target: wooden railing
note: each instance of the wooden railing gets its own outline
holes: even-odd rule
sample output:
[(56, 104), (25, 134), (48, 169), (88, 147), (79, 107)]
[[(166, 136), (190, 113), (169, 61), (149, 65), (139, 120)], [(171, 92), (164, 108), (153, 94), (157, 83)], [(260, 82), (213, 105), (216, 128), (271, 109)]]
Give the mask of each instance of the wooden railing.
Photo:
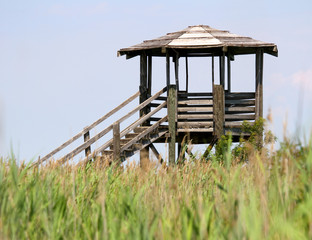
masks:
[[(95, 127), (127, 105), (139, 96), (141, 94), (138, 92), (133, 95), (118, 106), (92, 124), (86, 127), (80, 132), (57, 148), (52, 151), (42, 158), (32, 164), (31, 167), (38, 165), (53, 157), (56, 154), (74, 142), (81, 137), (84, 136), (84, 140), (85, 142), (77, 147), (69, 153), (62, 157), (60, 160), (61, 163), (64, 163), (75, 156), (80, 153), (84, 150), (88, 150), (86, 152), (87, 158), (95, 154), (90, 154), (90, 146), (98, 140), (104, 136), (113, 129), (116, 124), (118, 125), (148, 105), (166, 91), (168, 89), (164, 88), (148, 99), (119, 119), (114, 123), (104, 129), (94, 136), (90, 138), (89, 131)], [(150, 116), (155, 112), (156, 108), (154, 111), (146, 115), (138, 120), (120, 133), (120, 137), (125, 136), (128, 132), (132, 130), (134, 126), (137, 126), (147, 120), (148, 116)], [(109, 146), (112, 142), (109, 141), (109, 145), (108, 142), (99, 148), (94, 151), (94, 153), (98, 153)], [(165, 103), (158, 107), (158, 111), (165, 105)]]

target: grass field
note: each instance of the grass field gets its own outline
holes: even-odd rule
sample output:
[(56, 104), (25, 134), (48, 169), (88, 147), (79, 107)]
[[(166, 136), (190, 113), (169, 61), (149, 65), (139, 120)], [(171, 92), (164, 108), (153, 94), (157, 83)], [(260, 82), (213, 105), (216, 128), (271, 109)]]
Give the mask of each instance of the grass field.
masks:
[(198, 159), (188, 159), (185, 163), (173, 167), (150, 165), (144, 170), (136, 166), (129, 166), (124, 169), (112, 166), (104, 168), (94, 164), (83, 167), (69, 165), (61, 167), (52, 163), (37, 169), (29, 169), (25, 166), (16, 164), (13, 156), (8, 159), (2, 159), (0, 166), (0, 239), (7, 239), (301, 239), (312, 239), (312, 142), (306, 146), (285, 140), (278, 151), (270, 151), (265, 148), (258, 150), (251, 146), (246, 145), (248, 162), (240, 160), (234, 156), (231, 148), (223, 147), (222, 155), (213, 154), (208, 162)]

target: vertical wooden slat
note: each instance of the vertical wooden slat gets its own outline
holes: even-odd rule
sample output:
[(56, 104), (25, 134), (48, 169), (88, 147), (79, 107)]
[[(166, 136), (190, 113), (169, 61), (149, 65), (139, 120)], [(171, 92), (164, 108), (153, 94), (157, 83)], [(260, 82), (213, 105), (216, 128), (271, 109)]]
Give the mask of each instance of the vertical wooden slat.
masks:
[(211, 71), (212, 77), (211, 75), (212, 79), (212, 90), (213, 92), (214, 80), (214, 54), (212, 54), (211, 59)]
[(224, 89), (222, 85), (214, 85), (213, 94), (213, 113), (214, 131), (214, 135), (217, 136), (217, 137), (219, 140), (223, 134), (224, 136), (224, 120), (225, 106)]
[(175, 164), (175, 159), (176, 145), (175, 147), (176, 139), (176, 112), (177, 100), (176, 95), (177, 97), (176, 90), (176, 85), (169, 85), (168, 90), (168, 101), (167, 105), (169, 130), (169, 135), (170, 135), (168, 143), (169, 143), (169, 151), (168, 153), (169, 165), (171, 165)]
[(230, 54), (228, 51), (227, 58), (227, 78), (228, 82), (227, 84), (228, 86), (227, 85), (228, 93), (232, 92), (231, 91), (231, 65)]
[(148, 84), (147, 93), (149, 98), (151, 95), (152, 89), (151, 91), (152, 87), (152, 57), (150, 54), (148, 57)]
[(263, 117), (263, 50), (261, 49), (257, 49), (256, 56), (256, 95), (256, 104), (255, 108), (256, 114), (256, 119)]
[(166, 80), (167, 88), (170, 84), (170, 58), (168, 50), (166, 52)]
[(220, 67), (219, 65), (220, 73), (220, 85), (224, 86), (223, 87), (224, 90), (225, 84), (225, 54), (223, 51), (223, 53), (219, 58), (219, 63)]
[(178, 92), (179, 90), (179, 55), (180, 54), (176, 53), (175, 66), (175, 79), (177, 90)]
[(120, 126), (119, 122), (117, 122), (113, 124), (113, 161), (119, 161), (120, 159)]
[(189, 81), (188, 70), (188, 57), (185, 57), (186, 71), (186, 92), (188, 92)]
[[(84, 142), (88, 141), (90, 139), (90, 135), (89, 131), (85, 133), (84, 136)], [(85, 156), (87, 157), (91, 152), (91, 146), (88, 146), (85, 150)]]

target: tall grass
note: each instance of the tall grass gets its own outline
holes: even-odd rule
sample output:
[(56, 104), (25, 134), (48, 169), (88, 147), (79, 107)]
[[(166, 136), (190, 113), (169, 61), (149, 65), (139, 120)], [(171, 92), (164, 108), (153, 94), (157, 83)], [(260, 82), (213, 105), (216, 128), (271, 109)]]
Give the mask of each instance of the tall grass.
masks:
[(18, 166), (14, 159), (2, 160), (0, 164), (0, 239), (180, 239), (312, 239), (312, 142), (307, 146), (298, 145), (285, 141), (279, 150), (270, 154), (266, 151), (249, 150), (248, 155), (248, 163), (237, 161), (231, 153), (230, 148), (226, 148), (222, 162), (215, 158), (206, 162), (196, 159), (174, 167), (150, 165), (144, 170), (136, 166), (129, 166), (124, 169), (117, 167), (100, 167), (94, 164), (83, 167), (68, 165), (60, 167), (53, 163), (37, 169), (28, 169), (26, 165)]

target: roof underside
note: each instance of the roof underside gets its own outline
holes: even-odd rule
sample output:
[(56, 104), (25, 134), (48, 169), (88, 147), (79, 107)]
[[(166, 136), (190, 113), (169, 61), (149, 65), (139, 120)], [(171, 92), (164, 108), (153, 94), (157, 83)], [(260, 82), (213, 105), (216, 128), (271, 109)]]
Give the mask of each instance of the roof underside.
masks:
[(277, 56), (278, 52), (277, 47), (274, 43), (268, 43), (231, 33), (228, 31), (218, 30), (205, 25), (199, 25), (195, 26), (190, 26), (184, 30), (172, 33), (168, 33), (167, 35), (151, 40), (147, 40), (142, 43), (126, 48), (121, 49), (118, 51), (118, 55), (125, 55), (129, 58), (139, 55), (144, 51), (153, 56), (165, 56), (167, 51), (170, 53), (179, 52), (180, 56), (196, 56), (213, 54), (220, 55), (224, 52), (229, 52), (233, 55), (242, 54), (251, 54), (255, 53), (257, 49), (261, 48), (266, 53)]

